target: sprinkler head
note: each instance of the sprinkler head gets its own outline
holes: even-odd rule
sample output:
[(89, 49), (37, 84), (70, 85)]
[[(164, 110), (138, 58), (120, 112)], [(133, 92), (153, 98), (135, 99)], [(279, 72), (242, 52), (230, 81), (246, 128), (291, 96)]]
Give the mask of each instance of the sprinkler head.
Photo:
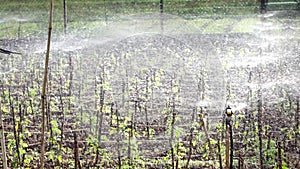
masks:
[(226, 115), (229, 117), (231, 117), (233, 113), (232, 110), (228, 104), (228, 107), (226, 109)]

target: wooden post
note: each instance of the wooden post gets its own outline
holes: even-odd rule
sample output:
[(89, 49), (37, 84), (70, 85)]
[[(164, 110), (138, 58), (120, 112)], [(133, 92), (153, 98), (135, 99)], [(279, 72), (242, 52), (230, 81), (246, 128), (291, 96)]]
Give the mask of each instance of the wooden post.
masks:
[(266, 13), (266, 5), (267, 1), (265, 0), (261, 0), (261, 11), (259, 12), (264, 13)]
[(63, 4), (64, 14), (64, 33), (66, 36), (67, 30), (67, 0), (63, 0)]
[(163, 13), (164, 11), (164, 7), (163, 0), (160, 0), (160, 13)]

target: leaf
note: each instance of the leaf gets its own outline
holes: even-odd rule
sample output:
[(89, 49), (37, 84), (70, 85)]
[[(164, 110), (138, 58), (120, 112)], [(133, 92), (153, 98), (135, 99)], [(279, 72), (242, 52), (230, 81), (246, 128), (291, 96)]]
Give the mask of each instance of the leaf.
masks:
[(19, 153), (22, 155), (26, 153), (25, 148), (24, 150), (21, 146), (19, 149)]
[(197, 141), (195, 139), (193, 142), (193, 146), (196, 146), (197, 145)]
[(216, 143), (218, 142), (214, 139), (210, 139), (211, 146), (212, 145), (218, 144)]
[(109, 132), (110, 135), (114, 134), (115, 132), (116, 134), (116, 128), (111, 128), (111, 130)]
[(51, 123), (52, 127), (57, 128), (58, 126), (58, 122), (55, 120), (53, 120), (49, 123)]
[(174, 132), (176, 138), (179, 138), (181, 135), (181, 130), (180, 129), (176, 129)]
[(235, 127), (237, 130), (239, 126), (239, 122), (237, 121), (236, 121), (234, 127), (235, 125)]
[(15, 130), (18, 131), (19, 127), (19, 123), (16, 123)]
[(178, 93), (179, 92), (179, 88), (180, 87), (177, 86), (173, 87), (172, 92), (174, 93)]
[(29, 93), (31, 97), (35, 97), (37, 92), (37, 88), (33, 88), (35, 89), (31, 89), (30, 88)]
[(27, 148), (28, 146), (28, 144), (24, 142), (23, 141), (21, 145), (23, 148)]
[(62, 155), (58, 155), (57, 159), (59, 162), (60, 164), (62, 161)]

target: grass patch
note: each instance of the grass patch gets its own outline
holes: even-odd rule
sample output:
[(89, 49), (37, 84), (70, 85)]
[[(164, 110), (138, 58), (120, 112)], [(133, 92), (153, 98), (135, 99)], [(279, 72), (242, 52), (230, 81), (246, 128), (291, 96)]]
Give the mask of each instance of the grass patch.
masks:
[[(70, 31), (85, 30), (89, 27), (102, 26), (105, 21), (118, 19), (120, 16), (141, 13), (159, 13), (159, 0), (113, 0), (109, 1), (99, 0), (87, 0), (83, 1), (79, 0), (67, 0), (68, 16), (68, 28)], [(192, 25), (199, 30), (205, 28), (204, 33), (222, 33), (227, 26), (233, 22), (233, 19), (222, 20), (216, 20), (206, 28), (204, 25), (213, 20), (210, 19), (203, 19), (198, 17), (212, 16), (219, 15), (217, 16), (254, 13), (254, 9), (257, 6), (250, 6), (256, 4), (256, 1), (250, 0), (247, 1), (235, 0), (224, 1), (212, 0), (213, 1), (203, 0), (196, 1), (192, 0), (164, 0), (164, 11), (169, 14), (179, 16), (183, 18), (190, 19)], [(49, 11), (49, 1), (31, 0), (3, 0), (0, 9), (1, 13), (0, 14), (0, 38), (13, 38), (44, 35), (43, 32), (45, 33), (48, 25)], [(54, 3), (54, 22), (53, 33), (58, 33), (62, 32), (63, 26), (63, 1), (61, 0)], [(233, 32), (248, 32), (254, 29), (250, 26), (245, 25), (252, 25), (255, 19), (244, 19), (237, 26), (233, 28)]]
[(260, 21), (259, 18), (245, 18), (240, 21), (233, 27), (232, 32), (253, 32), (255, 28), (255, 25)]
[(199, 30), (203, 28), (203, 26), (207, 24), (213, 20), (209, 19), (194, 19), (196, 20), (192, 20), (188, 21), (196, 28), (199, 29)]
[[(75, 21), (91, 20), (96, 18), (100, 18), (102, 19), (106, 17), (121, 14), (127, 14), (145, 12), (159, 12), (160, 8), (160, 0), (112, 0), (108, 1), (100, 0), (87, 0), (83, 1), (79, 0), (68, 0), (67, 3), (68, 13), (70, 20)], [(198, 1), (190, 0), (164, 0), (164, 8), (165, 12), (181, 16), (195, 15), (200, 14), (232, 14), (237, 12), (242, 14), (250, 12), (247, 8), (259, 6), (257, 2), (253, 0), (244, 1), (238, 0), (221, 1), (215, 0), (202, 0)], [(5, 0), (0, 7), (0, 11), (8, 15), (13, 15), (18, 18), (33, 18), (37, 20), (44, 20), (48, 19), (49, 1), (27, 0)], [(63, 0), (55, 1), (54, 6), (54, 21), (61, 20), (63, 17)], [(243, 10), (238, 9), (243, 7)]]
[(225, 33), (225, 29), (226, 29), (230, 26), (235, 22), (235, 19), (231, 18), (224, 18), (222, 19), (217, 19), (213, 22), (207, 26), (203, 32), (206, 33)]

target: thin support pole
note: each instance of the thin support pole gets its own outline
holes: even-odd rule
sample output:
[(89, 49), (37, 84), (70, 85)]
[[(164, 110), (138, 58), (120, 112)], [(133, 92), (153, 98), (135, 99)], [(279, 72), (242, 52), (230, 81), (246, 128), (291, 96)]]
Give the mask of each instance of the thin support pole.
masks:
[(229, 122), (228, 126), (229, 124), (230, 138), (230, 169), (233, 169), (233, 135), (232, 126)]
[(232, 129), (231, 120), (228, 116), (226, 119), (226, 169), (233, 169), (233, 138)]
[(225, 140), (226, 150), (225, 154), (226, 156), (226, 169), (229, 169), (230, 167), (230, 154), (229, 156), (230, 152), (229, 148), (230, 150), (229, 146), (230, 148), (229, 141), (229, 127), (226, 123), (226, 136)]

